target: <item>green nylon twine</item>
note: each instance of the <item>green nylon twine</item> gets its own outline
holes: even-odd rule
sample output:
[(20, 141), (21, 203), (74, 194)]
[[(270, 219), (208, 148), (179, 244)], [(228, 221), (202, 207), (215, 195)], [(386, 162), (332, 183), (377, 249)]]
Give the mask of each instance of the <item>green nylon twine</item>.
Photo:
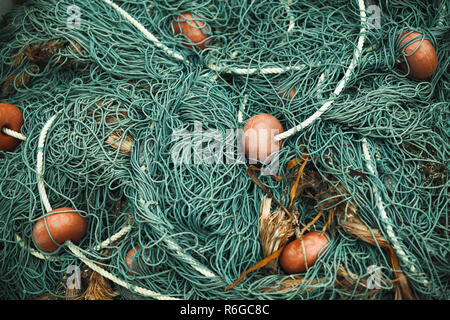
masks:
[[(113, 283), (122, 298), (156, 298), (136, 293), (140, 287), (167, 297), (189, 299), (393, 299), (395, 271), (383, 251), (336, 228), (327, 250), (313, 267), (303, 274), (305, 280), (289, 290), (263, 290), (281, 285), (289, 277), (279, 267), (275, 274), (262, 269), (253, 272), (231, 290), (224, 289), (264, 257), (258, 237), (259, 207), (265, 194), (246, 173), (249, 163), (236, 161), (217, 163), (206, 157), (199, 163), (177, 164), (171, 158), (181, 139), (174, 139), (174, 132), (188, 132), (193, 145), (196, 126), (200, 123), (203, 134), (202, 150), (207, 154), (213, 132), (224, 138), (230, 131), (237, 132), (251, 116), (262, 112), (276, 116), (286, 131), (307, 119), (329, 100), (334, 104), (314, 123), (284, 140), (279, 155), (278, 175), (283, 175), (290, 160), (301, 155), (305, 146), (315, 167), (323, 177), (333, 177), (348, 193), (348, 199), (357, 205), (357, 214), (364, 223), (388, 238), (387, 220), (406, 251), (401, 263), (415, 296), (424, 299), (448, 299), (449, 275), (448, 184), (449, 136), (449, 9), (441, 1), (377, 1), (381, 14), (380, 29), (366, 28), (364, 49), (344, 89), (337, 97), (332, 94), (351, 63), (362, 25), (357, 1), (235, 1), (114, 1), (165, 46), (183, 58), (178, 60), (156, 45), (105, 1), (57, 0), (27, 1), (6, 15), (0, 30), (0, 85), (12, 75), (26, 72), (32, 76), (31, 82), (16, 81), (14, 89), (0, 92), (0, 101), (19, 106), (25, 119), (21, 131), (27, 138), (12, 152), (0, 152), (0, 297), (6, 299), (28, 299), (45, 293), (64, 298), (63, 283), (69, 267), (85, 265), (65, 244), (45, 261), (33, 255), (32, 227), (46, 212), (38, 191), (36, 167), (39, 135), (47, 120), (62, 110), (49, 130), (44, 147), (44, 186), (52, 207), (72, 206), (88, 220), (87, 234), (77, 246), (86, 258), (128, 284), (128, 288)], [(407, 78), (397, 66), (404, 59), (398, 48), (398, 38), (405, 29), (421, 32), (434, 44), (439, 59), (437, 71), (429, 80), (419, 81)], [(202, 51), (185, 47), (186, 37), (172, 34), (171, 22), (183, 12), (192, 12), (211, 27), (210, 47)], [(16, 59), (28, 46), (57, 39), (64, 45), (39, 63), (30, 58)], [(258, 175), (263, 185), (286, 206), (287, 180), (277, 181), (266, 175)], [(141, 271), (129, 273), (125, 261), (127, 251), (139, 244), (137, 258), (149, 251)], [(104, 142), (115, 132), (121, 132), (119, 143), (129, 136), (133, 138), (131, 154), (124, 154)], [(316, 202), (296, 200), (300, 221), (309, 222), (317, 215)], [(370, 278), (370, 266), (377, 266), (383, 276), (375, 293), (369, 296), (370, 288), (361, 288), (357, 283)], [(340, 265), (356, 277), (353, 289), (335, 285)], [(67, 28), (68, 7), (75, 5), (80, 9), (80, 28)], [(131, 223), (130, 231), (102, 251), (94, 248)], [(363, 150), (366, 138), (375, 173), (369, 171)], [(387, 219), (383, 220), (377, 207), (378, 195), (383, 202)], [(320, 231), (326, 222), (320, 219), (312, 229)], [(81, 45), (81, 52), (68, 45), (72, 40)], [(279, 73), (259, 72), (268, 68), (281, 68)], [(292, 100), (282, 94), (295, 90)], [(194, 146), (191, 155), (200, 155)], [(237, 145), (232, 145), (235, 161)]]

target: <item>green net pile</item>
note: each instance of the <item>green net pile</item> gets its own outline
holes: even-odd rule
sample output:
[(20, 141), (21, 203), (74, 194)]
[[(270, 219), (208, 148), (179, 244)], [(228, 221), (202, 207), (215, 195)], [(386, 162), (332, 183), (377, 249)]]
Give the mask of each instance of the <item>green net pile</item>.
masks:
[[(39, 136), (49, 118), (58, 114), (48, 133), (44, 149), (45, 170), (43, 177), (48, 198), (53, 207), (74, 207), (88, 222), (87, 234), (77, 245), (85, 258), (127, 284), (111, 282), (120, 299), (153, 299), (164, 297), (187, 299), (393, 299), (395, 292), (394, 276), (402, 270), (416, 299), (448, 299), (450, 282), (448, 209), (449, 109), (449, 10), (444, 1), (377, 1), (381, 13), (380, 28), (366, 28), (364, 48), (344, 89), (338, 96), (333, 93), (352, 61), (362, 26), (358, 1), (339, 0), (287, 1), (214, 0), (202, 1), (113, 1), (141, 24), (166, 47), (184, 57), (178, 60), (154, 43), (105, 1), (38, 0), (26, 2), (5, 16), (0, 32), (0, 101), (20, 107), (25, 121), (20, 132), (27, 137), (13, 152), (0, 152), (0, 299), (32, 299), (45, 293), (64, 298), (64, 284), (69, 266), (83, 267), (86, 263), (64, 245), (44, 259), (33, 254), (32, 228), (46, 212), (39, 193), (36, 167)], [(259, 218), (261, 201), (267, 194), (246, 174), (250, 163), (235, 156), (230, 162), (210, 149), (214, 135), (231, 138), (228, 132), (240, 130), (251, 116), (266, 112), (278, 118), (286, 131), (307, 119), (327, 101), (334, 101), (329, 109), (314, 123), (284, 140), (280, 151), (277, 175), (284, 175), (288, 162), (307, 151), (312, 161), (307, 164), (348, 191), (341, 200), (353, 202), (363, 223), (389, 240), (388, 229), (395, 233), (401, 270), (395, 271), (383, 249), (346, 233), (336, 221), (328, 247), (314, 266), (299, 276), (303, 279), (286, 289), (286, 281), (293, 278), (278, 267), (276, 271), (254, 270), (229, 291), (224, 289), (264, 257), (259, 239)], [(420, 81), (409, 78), (399, 69), (398, 37), (405, 29), (421, 32), (433, 43), (439, 59), (437, 70), (430, 79)], [(205, 51), (185, 47), (186, 39), (172, 32), (171, 22), (183, 12), (193, 12), (211, 28), (210, 45)], [(261, 174), (259, 180), (279, 202), (288, 201), (285, 195), (290, 182)], [(190, 135), (191, 163), (175, 163), (173, 155), (181, 140), (177, 132), (197, 133), (200, 127), (202, 135)], [(149, 254), (142, 268), (135, 272), (128, 271), (125, 260), (128, 251), (136, 245)], [(307, 223), (317, 215), (317, 202), (296, 200), (300, 220)], [(360, 285), (370, 277), (370, 266), (378, 266), (383, 278), (376, 290)], [(125, 153), (104, 141), (119, 131), (115, 142), (123, 145), (128, 137), (133, 139), (131, 152)], [(130, 224), (126, 235), (97, 251), (95, 247)], [(80, 9), (80, 28), (67, 27), (73, 4)], [(347, 286), (337, 285), (343, 267), (354, 281)], [(370, 172), (364, 154), (365, 141), (376, 172)], [(376, 194), (383, 200), (386, 217), (381, 219)], [(312, 229), (320, 231), (327, 221), (319, 218)], [(264, 68), (282, 68), (282, 73), (264, 73)], [(293, 99), (286, 99), (282, 93), (294, 89)]]

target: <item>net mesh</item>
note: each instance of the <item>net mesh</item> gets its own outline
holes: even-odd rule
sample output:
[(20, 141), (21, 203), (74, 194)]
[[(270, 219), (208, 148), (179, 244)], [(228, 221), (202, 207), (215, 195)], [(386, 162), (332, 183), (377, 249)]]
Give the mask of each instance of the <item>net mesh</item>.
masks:
[[(415, 298), (448, 299), (449, 269), (448, 201), (449, 10), (444, 1), (377, 1), (381, 14), (380, 27), (365, 28), (365, 45), (342, 94), (333, 93), (353, 60), (361, 28), (359, 1), (137, 1), (113, 1), (158, 39), (158, 46), (106, 1), (56, 0), (27, 1), (5, 16), (0, 33), (0, 100), (20, 107), (25, 121), (20, 132), (27, 137), (13, 152), (0, 152), (0, 297), (7, 299), (30, 299), (46, 294), (66, 299), (65, 283), (70, 265), (84, 269), (89, 260), (126, 284), (111, 283), (123, 299), (170, 297), (184, 299), (390, 299), (396, 295), (396, 275), (404, 272)], [(299, 275), (287, 275), (278, 265), (273, 269), (261, 268), (250, 273), (229, 291), (224, 289), (263, 258), (259, 224), (261, 203), (269, 190), (273, 198), (288, 206), (292, 178), (276, 179), (270, 175), (258, 175), (259, 188), (248, 174), (249, 162), (238, 158), (236, 138), (248, 118), (259, 113), (268, 113), (278, 118), (286, 130), (309, 118), (329, 100), (333, 105), (316, 121), (283, 141), (276, 175), (283, 176), (291, 159), (310, 157), (304, 173), (332, 190), (311, 198), (294, 198), (295, 213), (301, 223), (308, 224), (322, 207), (326, 212), (310, 229), (328, 231), (330, 243), (315, 265)], [(87, 234), (77, 246), (84, 258), (63, 244), (58, 251), (38, 257), (32, 238), (33, 225), (46, 214), (38, 186), (37, 167), (40, 134), (48, 120), (57, 113), (56, 119), (49, 129), (43, 150), (45, 167), (42, 177), (51, 207), (74, 207), (88, 222)], [(430, 80), (418, 81), (405, 76), (397, 65), (404, 58), (398, 48), (399, 35), (406, 30), (420, 31), (436, 48), (439, 66)], [(172, 21), (185, 12), (192, 12), (211, 28), (210, 45), (204, 51), (187, 47), (188, 39), (172, 32)], [(327, 223), (331, 213), (352, 206), (362, 224), (392, 244), (401, 265), (396, 268), (382, 246), (364, 241), (347, 231), (345, 216)], [(126, 254), (135, 246), (142, 266), (131, 273), (126, 264)], [(189, 163), (177, 163), (173, 157), (176, 149), (187, 145)], [(216, 140), (229, 141), (231, 160), (213, 146)], [(381, 277), (375, 290), (369, 285), (372, 266), (379, 268)], [(130, 229), (120, 239), (97, 248), (103, 242), (130, 225)], [(79, 11), (80, 28), (68, 26)]]

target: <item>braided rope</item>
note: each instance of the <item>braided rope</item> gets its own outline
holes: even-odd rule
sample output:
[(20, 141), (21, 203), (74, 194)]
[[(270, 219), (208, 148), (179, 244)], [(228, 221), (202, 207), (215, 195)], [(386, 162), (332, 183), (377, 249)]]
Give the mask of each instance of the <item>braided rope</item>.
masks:
[(334, 97), (332, 100), (330, 100), (323, 104), (321, 108), (319, 109), (311, 116), (298, 125), (276, 136), (275, 137), (275, 141), (283, 140), (289, 137), (299, 131), (307, 127), (321, 117), (321, 115), (327, 111), (332, 104), (334, 100), (341, 92), (344, 88), (357, 64), (363, 48), (365, 40), (366, 26), (366, 20), (365, 5), (364, 0), (358, 0), (358, 4), (360, 9), (361, 24), (360, 35), (358, 41), (357, 47), (355, 48), (353, 58), (345, 74), (338, 84), (336, 88), (333, 93)]
[[(200, 263), (191, 256), (185, 253), (184, 251), (178, 244), (167, 237), (162, 237), (170, 249), (176, 252), (179, 258), (191, 266), (195, 270), (204, 276), (208, 278), (217, 278), (218, 276), (216, 275), (205, 266)], [(143, 209), (145, 208), (146, 202), (142, 197), (139, 201)], [(162, 232), (163, 234), (168, 230), (162, 226)]]
[(116, 10), (120, 14), (140, 31), (157, 47), (160, 48), (167, 54), (171, 57), (189, 64), (191, 63), (185, 59), (182, 55), (172, 50), (159, 41), (153, 34), (149, 32), (146, 28), (130, 15), (111, 0), (102, 0)]
[[(59, 257), (49, 255), (45, 255), (40, 252), (37, 250), (30, 247), (27, 247), (27, 248), (30, 253), (31, 254), (37, 258), (50, 261), (60, 260)], [(16, 233), (15, 235), (16, 241), (22, 248), (25, 248), (25, 244), (21, 237)]]
[(8, 128), (3, 128), (2, 131), (5, 134), (20, 140), (25, 141), (26, 141), (27, 137), (19, 132), (17, 132)]
[[(97, 265), (86, 257), (79, 248), (70, 241), (66, 241), (67, 246), (73, 254), (93, 270), (113, 282), (139, 294), (161, 300), (177, 300), (179, 299), (168, 296), (143, 288), (131, 285), (120, 279)], [(38, 186), (41, 199), (47, 212), (53, 211), (46, 193), (43, 177), (44, 168), (43, 153), (47, 134), (56, 118), (61, 112), (61, 111), (51, 117), (44, 126), (40, 134), (38, 146), (37, 169)], [(94, 248), (96, 251), (125, 235), (132, 228), (129, 225), (122, 228), (119, 232), (103, 242), (98, 246)], [(28, 248), (31, 254), (41, 259), (45, 260), (50, 259), (34, 249)], [(18, 234), (16, 234), (16, 238), (23, 247), (23, 242)]]
[(118, 240), (128, 233), (131, 229), (131, 225), (126, 225), (118, 232), (95, 247), (93, 249), (94, 251), (98, 251), (106, 247), (112, 243)]
[[(126, 225), (128, 226), (124, 226), (121, 230), (92, 249), (92, 250), (97, 251), (98, 251), (106, 247), (112, 243), (118, 240), (126, 234), (131, 230), (131, 225)], [(45, 255), (43, 254), (39, 251), (30, 247), (27, 247), (28, 251), (34, 256), (39, 259), (53, 261), (60, 260), (59, 257), (49, 255)], [(16, 241), (21, 247), (25, 248), (25, 244), (22, 238), (16, 233), (15, 235), (16, 239)], [(3, 241), (6, 239), (2, 239)]]
[(243, 110), (245, 110), (246, 106), (246, 105), (248, 102), (248, 95), (245, 95), (240, 107), (238, 111), (238, 121), (239, 123), (243, 123)]
[(45, 184), (43, 179), (44, 167), (44, 160), (43, 162), (45, 139), (47, 134), (51, 126), (61, 111), (51, 117), (44, 126), (40, 134), (39, 139), (38, 145), (37, 162), (37, 173), (38, 187), (40, 198), (47, 212), (52, 212), (52, 207), (47, 196), (45, 188)]
[[(170, 49), (162, 43), (140, 23), (124, 10), (112, 1), (110, 0), (102, 0), (113, 8), (140, 31), (157, 47), (163, 49), (163, 51), (171, 57), (184, 62), (189, 65), (192, 63), (180, 54)], [(213, 71), (228, 73), (233, 73), (239, 75), (266, 74), (279, 74), (295, 70), (303, 70), (307, 65), (303, 64), (297, 66), (281, 67), (253, 68), (230, 68), (226, 66), (221, 66), (213, 64), (210, 64), (206, 66)], [(291, 19), (288, 29), (289, 33), (295, 26), (295, 22)], [(286, 11), (290, 13), (289, 5), (290, 1), (285, 1), (281, 1), (286, 7)]]
[(82, 252), (79, 248), (70, 241), (66, 242), (67, 246), (71, 252), (86, 264), (90, 268), (104, 277), (121, 286), (140, 295), (154, 298), (158, 300), (182, 300), (180, 299), (165, 295), (137, 286), (131, 285), (98, 266), (87, 258)]
[(304, 64), (296, 66), (284, 67), (278, 67), (256, 68), (231, 68), (224, 66), (220, 66), (213, 64), (209, 64), (207, 67), (212, 70), (217, 72), (232, 73), (239, 75), (243, 75), (264, 74), (279, 74), (295, 70), (301, 70), (303, 69), (308, 65)]
[[(378, 211), (381, 218), (385, 227), (389, 242), (391, 243), (397, 255), (404, 265), (409, 267), (409, 271), (419, 277), (426, 276), (423, 272), (419, 274), (415, 265), (418, 265), (416, 261), (411, 261), (407, 254), (407, 248), (403, 244), (398, 238), (395, 233), (392, 227), (393, 224), (391, 220), (387, 215), (384, 204), (378, 189), (375, 183), (373, 183), (372, 187), (375, 198)], [(375, 169), (372, 163), (374, 161), (369, 151), (367, 139), (363, 136), (362, 143), (363, 153), (366, 165), (370, 173), (375, 177), (377, 176)], [(422, 281), (425, 286), (429, 285), (428, 284), (428, 280), (424, 278)]]
[(204, 276), (208, 278), (214, 278), (218, 276), (216, 275), (206, 267), (201, 264), (191, 256), (183, 252), (183, 249), (176, 243), (167, 238), (166, 237), (165, 242), (168, 244), (169, 248), (175, 251), (181, 259), (188, 263), (194, 269)]
[(289, 18), (289, 26), (287, 31), (288, 33), (293, 30), (295, 26), (295, 22), (292, 16), (291, 10), (289, 6), (291, 3), (292, 5), (292, 0), (280, 0), (280, 4), (281, 3), (285, 6), (285, 10)]

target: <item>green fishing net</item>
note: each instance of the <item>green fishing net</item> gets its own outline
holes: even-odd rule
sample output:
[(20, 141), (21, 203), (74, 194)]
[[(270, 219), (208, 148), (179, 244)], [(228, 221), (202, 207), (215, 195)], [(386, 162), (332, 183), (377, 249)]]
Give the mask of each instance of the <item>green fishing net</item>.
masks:
[[(102, 272), (121, 299), (391, 299), (395, 297), (397, 273), (405, 274), (414, 297), (421, 299), (448, 299), (450, 282), (448, 209), (449, 109), (449, 10), (447, 1), (324, 1), (233, 0), (183, 1), (34, 0), (23, 3), (5, 16), (0, 32), (0, 102), (13, 104), (23, 112), (24, 123), (20, 132), (26, 137), (13, 152), (0, 152), (0, 297), (4, 299), (33, 299), (44, 294), (65, 298), (70, 267)], [(327, 229), (329, 244), (315, 264), (299, 275), (288, 275), (277, 265), (275, 269), (260, 268), (249, 273), (233, 289), (225, 289), (264, 257), (259, 228), (261, 203), (268, 193), (287, 207), (290, 179), (273, 179), (284, 174), (291, 159), (304, 158), (305, 149), (311, 159), (306, 167), (320, 175), (322, 181), (345, 190), (327, 210), (351, 203), (367, 230), (375, 230), (393, 246), (400, 268), (394, 266), (380, 245), (368, 243), (345, 231), (342, 218), (327, 225), (327, 219), (318, 219), (311, 230)], [(258, 173), (259, 187), (249, 175), (250, 162), (239, 156), (238, 134), (250, 116), (266, 112), (279, 119), (285, 130), (293, 128), (293, 134), (283, 140), (274, 175)], [(54, 253), (41, 252), (32, 240), (33, 225), (48, 212), (39, 185), (38, 152), (43, 155), (42, 183), (52, 208), (73, 207), (88, 221), (86, 234), (76, 246), (66, 242)], [(435, 46), (439, 64), (433, 76), (426, 80), (411, 79), (398, 67), (404, 58), (398, 48), (398, 38), (405, 29), (420, 32)], [(188, 39), (172, 31), (172, 20), (189, 11), (208, 25), (209, 46), (204, 50), (187, 47)], [(295, 199), (299, 220), (308, 223), (318, 214), (318, 203), (312, 199)], [(126, 264), (127, 252), (134, 247), (142, 264), (131, 273)], [(360, 16), (372, 17), (378, 10), (380, 14), (379, 25), (367, 26)], [(381, 276), (375, 289), (367, 284), (375, 266)], [(311, 123), (297, 128), (328, 103), (329, 107)], [(42, 132), (52, 116), (43, 147), (39, 145)], [(218, 140), (227, 145), (227, 152), (213, 143)], [(139, 30), (125, 14), (144, 27)], [(361, 52), (357, 46), (362, 36), (365, 40)], [(178, 163), (175, 154), (190, 160)], [(131, 141), (132, 147), (125, 153), (122, 148)], [(342, 286), (342, 269), (348, 277)], [(335, 88), (345, 79), (342, 91)], [(78, 17), (80, 25), (71, 25)], [(294, 92), (289, 100), (286, 92)]]

